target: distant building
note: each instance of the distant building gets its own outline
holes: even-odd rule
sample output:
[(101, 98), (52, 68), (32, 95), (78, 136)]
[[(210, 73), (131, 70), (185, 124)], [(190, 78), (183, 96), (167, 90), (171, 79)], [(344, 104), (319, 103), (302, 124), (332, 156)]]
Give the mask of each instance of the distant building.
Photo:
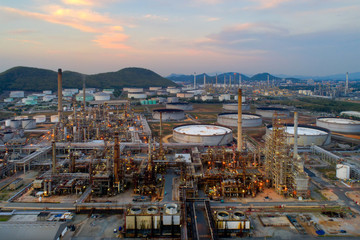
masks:
[(11, 97), (9, 98), (23, 98), (24, 96), (24, 91), (11, 91), (9, 96)]

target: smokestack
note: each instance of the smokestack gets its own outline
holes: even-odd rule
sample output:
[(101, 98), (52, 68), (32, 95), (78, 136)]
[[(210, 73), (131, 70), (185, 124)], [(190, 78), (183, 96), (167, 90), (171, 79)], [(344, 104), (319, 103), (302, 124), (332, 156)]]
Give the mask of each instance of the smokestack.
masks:
[(58, 120), (60, 124), (62, 121), (62, 69), (58, 69)]
[(346, 77), (345, 90), (345, 95), (349, 94), (348, 93), (348, 87), (349, 81), (348, 76), (348, 72), (346, 72)]
[(52, 141), (52, 174), (55, 174), (56, 172), (56, 145), (55, 141)]
[(238, 91), (238, 127), (237, 145), (237, 149), (240, 153), (242, 150), (242, 89), (239, 88)]
[(194, 89), (196, 89), (196, 72), (194, 72)]
[(294, 143), (293, 156), (295, 160), (298, 154), (298, 112), (294, 112)]
[(119, 183), (119, 168), (120, 154), (119, 137), (118, 133), (116, 131), (114, 138), (114, 177), (115, 183)]
[(85, 83), (85, 75), (83, 75), (83, 112), (85, 115), (86, 103), (86, 98)]
[(239, 88), (241, 88), (242, 82), (241, 73), (239, 73)]

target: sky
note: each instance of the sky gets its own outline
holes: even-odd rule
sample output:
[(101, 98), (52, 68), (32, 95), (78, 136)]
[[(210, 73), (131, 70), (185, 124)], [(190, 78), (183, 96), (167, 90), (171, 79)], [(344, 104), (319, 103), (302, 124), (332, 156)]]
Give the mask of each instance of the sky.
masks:
[(273, 74), (304, 75), (321, 76), (340, 73), (360, 71), (360, 0), (183, 0), (179, 1), (157, 0), (0, 0), (0, 72), (16, 66), (27, 66), (56, 70), (60, 68), (89, 74), (119, 70), (126, 67), (143, 67), (154, 71), (164, 77), (172, 73), (185, 74), (235, 71), (251, 75), (262, 72), (269, 72)]

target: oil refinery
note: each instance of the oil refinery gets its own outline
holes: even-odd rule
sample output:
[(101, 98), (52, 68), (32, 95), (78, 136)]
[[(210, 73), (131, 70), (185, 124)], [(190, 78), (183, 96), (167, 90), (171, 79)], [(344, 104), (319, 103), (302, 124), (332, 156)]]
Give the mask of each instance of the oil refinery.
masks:
[[(350, 236), (360, 236), (357, 232), (340, 222), (349, 223), (360, 210), (356, 200), (350, 200), (350, 189), (359, 187), (360, 173), (358, 166), (359, 137), (352, 138), (344, 133), (358, 134), (359, 120), (315, 116), (300, 109), (277, 106), (264, 106), (264, 102), (256, 103), (253, 86), (240, 86), (233, 76), (233, 84), (216, 84), (204, 81), (203, 89), (172, 87), (124, 88), (120, 98), (114, 99), (111, 91), (99, 91), (86, 88), (84, 80), (82, 91), (63, 91), (63, 73), (59, 68), (57, 102), (52, 101), (58, 112), (39, 111), (6, 119), (3, 123), (1, 131), (1, 157), (0, 174), (3, 179), (0, 184), (3, 200), (0, 213), (13, 218), (21, 218), (23, 211), (30, 211), (28, 215), (35, 215), (36, 221), (65, 222), (66, 228), (55, 224), (54, 228), (76, 239), (97, 237), (124, 238), (219, 239), (237, 237), (254, 237), (265, 238), (275, 234), (281, 227), (292, 236), (315, 237), (325, 232), (330, 236), (338, 236), (342, 232), (330, 224), (329, 216)], [(10, 96), (24, 97), (24, 93), (14, 93)], [(220, 99), (214, 103), (198, 103), (215, 99)], [(349, 187), (347, 195), (342, 192), (344, 187)], [(211, 93), (213, 97), (201, 99)], [(265, 86), (259, 85), (260, 93)], [(6, 227), (1, 225), (0, 232)]]

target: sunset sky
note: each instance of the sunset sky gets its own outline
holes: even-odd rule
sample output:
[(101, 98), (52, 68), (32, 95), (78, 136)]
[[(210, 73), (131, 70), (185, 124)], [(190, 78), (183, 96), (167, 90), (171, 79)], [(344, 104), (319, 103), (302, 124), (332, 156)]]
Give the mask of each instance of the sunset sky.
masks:
[(87, 73), (114, 71), (131, 66), (148, 68), (164, 76), (174, 73), (181, 73), (185, 74), (236, 71), (251, 75), (260, 72), (269, 72), (275, 74), (326, 75), (338, 73), (360, 71), (360, 0), (183, 0), (179, 1), (161, 0), (11, 0), (1, 0), (0, 5), (0, 72), (15, 66), (29, 66), (55, 70), (59, 68)]

